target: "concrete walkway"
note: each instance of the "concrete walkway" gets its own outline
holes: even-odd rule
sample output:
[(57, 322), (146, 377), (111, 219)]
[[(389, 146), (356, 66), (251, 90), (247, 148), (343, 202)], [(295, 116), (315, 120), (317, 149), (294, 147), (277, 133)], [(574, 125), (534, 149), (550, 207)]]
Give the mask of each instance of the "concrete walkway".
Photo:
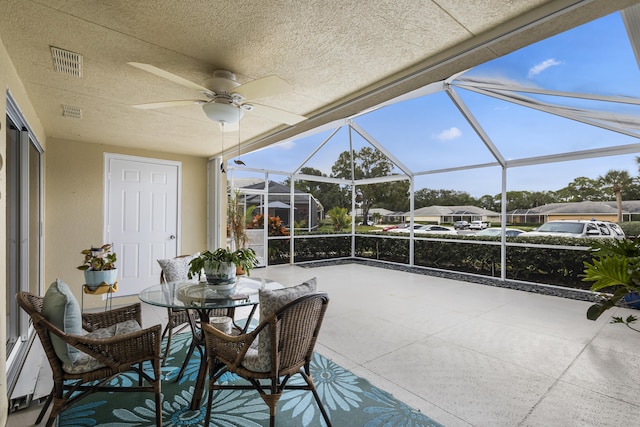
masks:
[(585, 313), (591, 303), (354, 264), (312, 268), (280, 266), (254, 270), (252, 276), (269, 278), (287, 285), (293, 285), (315, 276), (320, 289), (329, 293), (331, 300), (317, 349), (320, 353), (448, 427), (463, 426), (609, 426), (614, 427), (640, 425), (640, 334), (622, 325), (608, 324), (611, 315), (640, 314), (636, 311), (616, 308), (596, 322), (587, 320)]

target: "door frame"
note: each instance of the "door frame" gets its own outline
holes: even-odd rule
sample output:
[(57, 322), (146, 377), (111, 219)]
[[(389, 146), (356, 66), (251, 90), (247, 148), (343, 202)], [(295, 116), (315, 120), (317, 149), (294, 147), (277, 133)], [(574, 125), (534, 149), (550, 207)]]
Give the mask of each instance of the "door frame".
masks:
[(177, 188), (176, 196), (177, 200), (176, 207), (176, 233), (178, 237), (176, 239), (176, 253), (178, 256), (181, 252), (182, 230), (182, 222), (181, 218), (182, 206), (182, 162), (169, 160), (136, 156), (105, 152), (104, 157), (103, 180), (104, 184), (103, 195), (103, 242), (107, 242), (109, 238), (109, 184), (110, 162), (113, 160), (119, 160), (150, 164), (154, 165), (173, 166), (177, 167)]

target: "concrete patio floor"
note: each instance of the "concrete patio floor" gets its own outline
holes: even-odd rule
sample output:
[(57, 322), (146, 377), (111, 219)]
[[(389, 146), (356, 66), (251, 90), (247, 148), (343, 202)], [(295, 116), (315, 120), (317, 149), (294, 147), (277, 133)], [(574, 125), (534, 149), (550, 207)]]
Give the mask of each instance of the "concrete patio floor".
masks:
[[(640, 334), (609, 322), (612, 315), (640, 314), (634, 310), (616, 308), (607, 313), (597, 322), (586, 320), (585, 313), (591, 303), (357, 264), (346, 264), (311, 268), (286, 265), (255, 269), (251, 277), (272, 279), (289, 287), (316, 276), (320, 290), (328, 292), (331, 300), (316, 349), (320, 353), (447, 427), (466, 426), (640, 426)], [(38, 404), (29, 409), (10, 415), (8, 426), (32, 425), (37, 415)], [(145, 305), (144, 325), (166, 322), (166, 310)]]

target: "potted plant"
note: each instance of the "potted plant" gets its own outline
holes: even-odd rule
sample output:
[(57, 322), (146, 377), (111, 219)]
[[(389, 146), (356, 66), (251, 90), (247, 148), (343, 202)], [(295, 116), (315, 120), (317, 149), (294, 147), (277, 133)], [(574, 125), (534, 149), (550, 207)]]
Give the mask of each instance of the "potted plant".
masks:
[[(227, 206), (227, 215), (228, 235), (231, 239), (232, 249), (237, 250), (246, 248), (248, 240), (247, 228), (247, 224), (251, 219), (255, 206), (247, 206), (245, 212), (245, 206), (241, 203), (242, 199), (242, 193), (236, 189), (229, 198)], [(245, 274), (246, 271), (238, 264), (236, 274)]]
[(242, 203), (242, 193), (236, 189), (229, 198), (227, 206), (227, 217), (228, 233), (233, 243), (232, 248), (235, 250), (245, 247), (248, 240), (247, 229), (247, 223), (250, 222), (255, 206), (244, 206)]
[(84, 260), (82, 264), (76, 268), (80, 270), (84, 271), (85, 283), (90, 290), (95, 290), (103, 283), (107, 285), (112, 286), (117, 282), (117, 269), (115, 265), (117, 254), (112, 252), (112, 244), (105, 244), (98, 248), (93, 247), (80, 251), (84, 256)]
[[(604, 290), (609, 292), (602, 294), (601, 299), (590, 307), (587, 312), (587, 318), (594, 321), (607, 310), (623, 302), (632, 306), (637, 301), (640, 290), (640, 242), (626, 239), (618, 240), (613, 238), (613, 241), (602, 241), (594, 242), (591, 246), (594, 257), (591, 263), (585, 262), (584, 276), (582, 280), (594, 282), (590, 290), (598, 292)], [(620, 317), (613, 317), (613, 323), (623, 323), (632, 329), (630, 325), (636, 321), (637, 317), (632, 315), (624, 319)]]
[(220, 248), (213, 251), (204, 251), (197, 257), (190, 261), (188, 276), (190, 280), (193, 276), (198, 277), (203, 270), (209, 283), (215, 285), (228, 285), (235, 282), (237, 268), (242, 268), (249, 276), (251, 271), (257, 264), (257, 258), (254, 250), (250, 248), (242, 248), (232, 251), (227, 248)]

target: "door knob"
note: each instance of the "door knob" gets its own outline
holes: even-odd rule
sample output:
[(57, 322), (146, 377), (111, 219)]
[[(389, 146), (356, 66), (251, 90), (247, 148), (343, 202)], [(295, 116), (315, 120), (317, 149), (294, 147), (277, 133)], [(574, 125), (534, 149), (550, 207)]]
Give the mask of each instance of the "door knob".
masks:
[(170, 239), (176, 239), (176, 236), (174, 235), (170, 235)]

